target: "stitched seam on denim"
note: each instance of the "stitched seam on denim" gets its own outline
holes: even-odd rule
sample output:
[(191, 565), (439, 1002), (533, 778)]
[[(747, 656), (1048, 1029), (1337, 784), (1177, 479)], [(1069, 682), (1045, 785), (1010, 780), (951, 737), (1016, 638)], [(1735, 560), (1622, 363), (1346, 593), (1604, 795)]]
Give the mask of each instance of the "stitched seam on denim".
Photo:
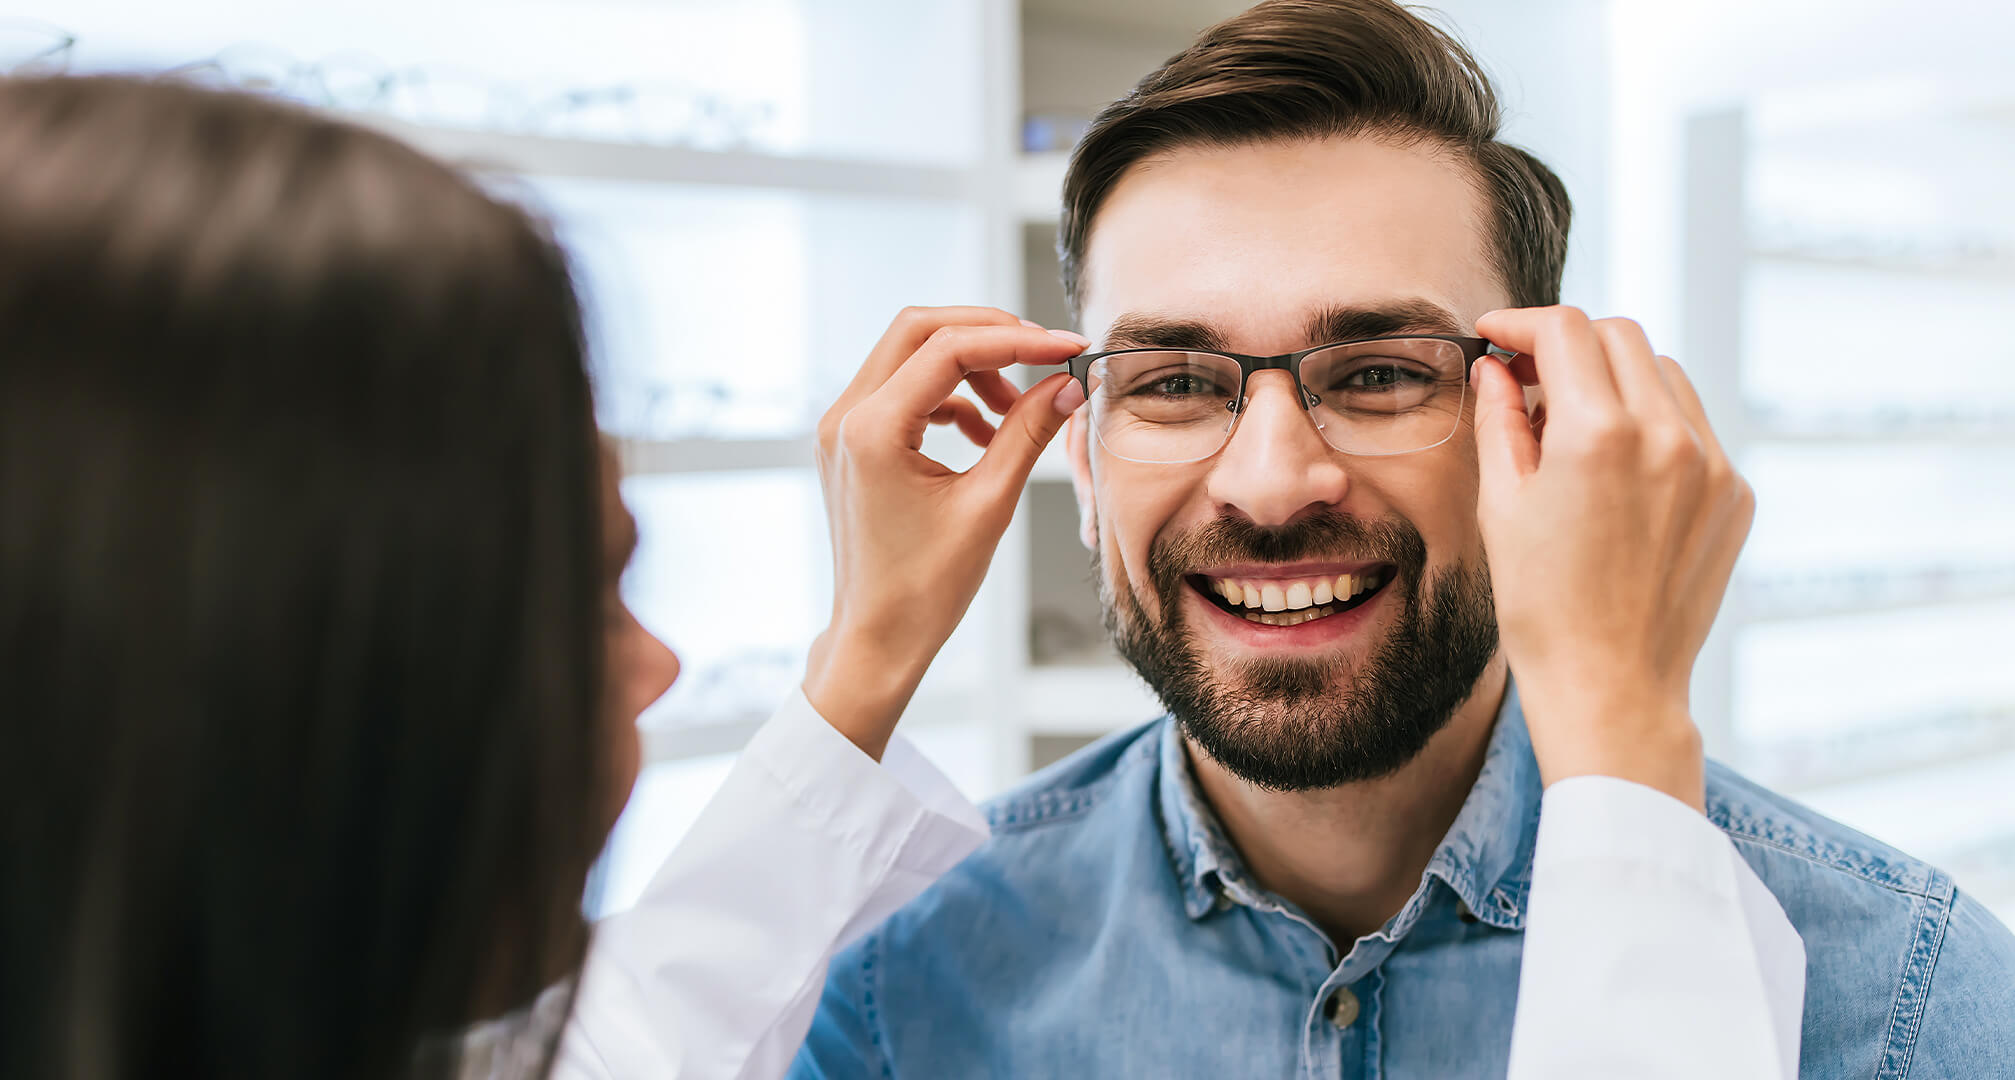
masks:
[[(1742, 829), (1727, 821), (1714, 821), (1716, 825), (1732, 838), (1779, 851), (1819, 867), (1850, 876), (1904, 895), (1925, 898), (1936, 898), (1933, 892), (1913, 887), (1892, 877), (1878, 874), (1870, 867), (1852, 864), (1844, 860), (1829, 858), (1821, 852), (1802, 849), (1779, 840)], [(1927, 875), (1935, 882), (1941, 875), (1927, 869)]]
[(1124, 770), (1128, 757), (1141, 751), (1137, 745), (1116, 761), (1110, 773), (1087, 786), (1062, 790), (1048, 790), (1029, 793), (988, 809), (986, 815), (989, 825), (996, 830), (1017, 831), (1056, 821), (1067, 820), (1083, 814), (1096, 806), (1108, 790), (1128, 774)]
[(1950, 904), (1944, 897), (1926, 896), (1922, 905), (1923, 912), (1913, 933), (1908, 957), (1903, 969), (1882, 1056), (1878, 1080), (1907, 1080), (1914, 1056), (1915, 1043), (1921, 1029), (1936, 961), (1949, 920)]
[(884, 1080), (893, 1080), (893, 1051), (889, 1037), (882, 1027), (879, 1008), (874, 1004), (877, 958), (881, 948), (881, 935), (875, 934), (868, 938), (862, 951), (861, 971), (862, 979), (862, 1006), (866, 1012), (870, 1039), (869, 1052), (879, 1057), (881, 1062), (881, 1074)]
[(1387, 981), (1382, 965), (1370, 974), (1368, 992), (1360, 995), (1361, 1014), (1360, 1022), (1363, 1026), (1363, 1060), (1366, 1075), (1377, 1077), (1385, 1075), (1385, 1049), (1382, 1034), (1383, 996)]

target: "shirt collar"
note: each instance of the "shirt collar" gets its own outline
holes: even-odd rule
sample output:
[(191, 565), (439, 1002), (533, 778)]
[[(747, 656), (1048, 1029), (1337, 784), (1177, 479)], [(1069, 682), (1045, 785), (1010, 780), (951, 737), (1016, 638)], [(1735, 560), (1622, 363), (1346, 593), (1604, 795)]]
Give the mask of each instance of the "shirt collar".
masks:
[[(1386, 931), (1395, 936), (1409, 928), (1425, 905), (1427, 876), (1441, 878), (1478, 920), (1506, 929), (1523, 930), (1542, 787), (1515, 686), (1509, 682), (1489, 743), (1483, 768), (1448, 833), (1430, 860), (1422, 884)], [(1187, 915), (1198, 920), (1219, 906), (1226, 882), (1250, 883), (1250, 875), (1196, 785), (1178, 725), (1168, 718), (1161, 729), (1158, 805), (1166, 846), (1182, 889)]]

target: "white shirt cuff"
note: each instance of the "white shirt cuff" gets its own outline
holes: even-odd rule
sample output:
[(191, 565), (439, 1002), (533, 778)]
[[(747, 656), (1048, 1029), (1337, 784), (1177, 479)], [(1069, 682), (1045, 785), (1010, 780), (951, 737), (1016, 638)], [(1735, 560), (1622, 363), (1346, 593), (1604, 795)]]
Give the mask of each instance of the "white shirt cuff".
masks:
[(1651, 788), (1612, 777), (1586, 776), (1556, 782), (1543, 797), (1512, 1053), (1512, 1080), (1625, 1075), (1767, 1078), (1796, 1077), (1804, 991), (1804, 952), (1801, 940), (1776, 901), (1724, 833), (1693, 808)]

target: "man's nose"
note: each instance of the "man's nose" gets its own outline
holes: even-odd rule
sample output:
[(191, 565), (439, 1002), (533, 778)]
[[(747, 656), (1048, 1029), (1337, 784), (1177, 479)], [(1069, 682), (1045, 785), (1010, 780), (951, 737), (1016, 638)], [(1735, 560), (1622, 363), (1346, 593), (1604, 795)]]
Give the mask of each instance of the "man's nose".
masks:
[(1259, 526), (1279, 526), (1340, 503), (1348, 492), (1349, 478), (1340, 453), (1330, 447), (1299, 400), (1296, 383), (1289, 372), (1261, 370), (1247, 380), (1245, 409), (1214, 465), (1207, 484), (1208, 494), (1221, 509), (1235, 510)]

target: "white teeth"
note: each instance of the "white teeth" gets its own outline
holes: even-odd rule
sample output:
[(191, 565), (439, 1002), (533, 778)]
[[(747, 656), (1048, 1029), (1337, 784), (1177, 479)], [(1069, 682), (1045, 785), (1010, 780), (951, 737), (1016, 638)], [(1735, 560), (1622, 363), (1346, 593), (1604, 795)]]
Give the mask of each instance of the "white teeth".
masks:
[(1312, 612), (1324, 605), (1351, 601), (1382, 585), (1391, 574), (1374, 570), (1364, 573), (1339, 575), (1333, 579), (1317, 579), (1280, 582), (1239, 582), (1226, 579), (1212, 579), (1211, 590), (1234, 608), (1242, 607), (1256, 614), (1260, 612), (1277, 613)]

